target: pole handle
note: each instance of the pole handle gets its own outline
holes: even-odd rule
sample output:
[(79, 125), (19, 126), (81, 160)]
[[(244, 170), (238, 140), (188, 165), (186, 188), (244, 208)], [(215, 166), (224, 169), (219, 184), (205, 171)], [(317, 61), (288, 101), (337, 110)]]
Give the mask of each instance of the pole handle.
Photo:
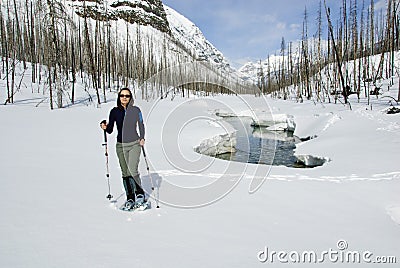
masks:
[(104, 131), (104, 137), (105, 145), (107, 145), (107, 133), (105, 129)]
[[(107, 133), (105, 129), (104, 131), (104, 138), (105, 144), (102, 145), (107, 145)], [(102, 124), (106, 124), (106, 120), (102, 120), (100, 123), (100, 126)]]

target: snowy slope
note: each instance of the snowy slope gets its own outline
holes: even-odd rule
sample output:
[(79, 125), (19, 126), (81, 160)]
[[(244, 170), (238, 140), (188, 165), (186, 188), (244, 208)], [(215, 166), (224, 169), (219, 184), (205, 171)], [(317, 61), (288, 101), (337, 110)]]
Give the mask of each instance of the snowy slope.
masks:
[(231, 72), (232, 71), (227, 60), (220, 51), (211, 44), (205, 37), (199, 28), (192, 22), (181, 14), (176, 11), (170, 7), (164, 5), (164, 6), (172, 33), (175, 38), (184, 46), (195, 55), (196, 59), (200, 61), (205, 61), (215, 65), (220, 69)]

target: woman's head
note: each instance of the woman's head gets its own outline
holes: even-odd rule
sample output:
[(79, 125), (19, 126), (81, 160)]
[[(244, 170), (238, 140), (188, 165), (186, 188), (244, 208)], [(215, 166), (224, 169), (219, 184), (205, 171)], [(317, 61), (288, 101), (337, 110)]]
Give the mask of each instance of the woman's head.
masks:
[(119, 91), (117, 101), (117, 106), (120, 108), (128, 107), (127, 106), (131, 101), (133, 104), (132, 94), (129, 88), (123, 88)]

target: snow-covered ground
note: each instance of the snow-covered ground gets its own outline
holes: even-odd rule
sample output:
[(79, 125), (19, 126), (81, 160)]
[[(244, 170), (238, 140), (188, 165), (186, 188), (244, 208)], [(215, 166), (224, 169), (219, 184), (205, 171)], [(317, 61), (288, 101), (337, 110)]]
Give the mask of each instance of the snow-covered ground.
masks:
[[(398, 163), (400, 144), (400, 114), (388, 115), (381, 111), (388, 106), (387, 99), (373, 99), (372, 108), (351, 98), (353, 111), (340, 104), (299, 103), (251, 96), (218, 96), (214, 98), (199, 97), (166, 99), (148, 102), (137, 99), (136, 103), (144, 112), (146, 127), (146, 149), (155, 190), (151, 193), (151, 183), (142, 158), (140, 169), (145, 189), (160, 200), (160, 209), (155, 208), (156, 200), (152, 199), (153, 208), (144, 212), (125, 213), (120, 211), (104, 197), (108, 194), (102, 131), (98, 124), (115, 104), (115, 94), (109, 93), (110, 102), (99, 107), (86, 101), (68, 108), (50, 111), (46, 101), (35, 107), (46, 96), (32, 92), (28, 84), (16, 96), (16, 104), (1, 106), (0, 163), (1, 177), (0, 267), (258, 267), (263, 265), (273, 267), (311, 267), (308, 263), (294, 263), (286, 256), (289, 263), (281, 263), (276, 255), (263, 263), (259, 261), (266, 246), (269, 251), (299, 252), (314, 251), (318, 254), (331, 249), (343, 253), (348, 251), (338, 249), (338, 240), (346, 240), (349, 251), (371, 252), (370, 260), (380, 256), (396, 256), (397, 264), (367, 264), (371, 267), (396, 267), (400, 261), (400, 167)], [(204, 140), (231, 132), (216, 114), (219, 110), (239, 115), (248, 115), (250, 110), (255, 117), (261, 117), (268, 113), (292, 116), (296, 125), (295, 134), (300, 137), (317, 136), (297, 146), (296, 154), (325, 157), (331, 160), (319, 168), (308, 169), (295, 169), (281, 166), (264, 166), (226, 161), (198, 154), (193, 150)], [(115, 133), (109, 137), (111, 192), (120, 204), (125, 200), (115, 150)], [(327, 255), (320, 267), (364, 267), (365, 265), (330, 260)], [(397, 96), (398, 80), (386, 94)], [(0, 101), (5, 99), (4, 80), (0, 86)]]

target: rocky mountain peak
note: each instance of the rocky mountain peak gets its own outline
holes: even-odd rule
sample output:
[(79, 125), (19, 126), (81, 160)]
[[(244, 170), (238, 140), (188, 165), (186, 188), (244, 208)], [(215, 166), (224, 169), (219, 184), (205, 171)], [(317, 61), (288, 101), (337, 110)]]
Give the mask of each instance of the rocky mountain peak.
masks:
[(141, 25), (149, 25), (162, 32), (170, 33), (169, 23), (161, 0), (115, 0), (111, 1), (107, 0), (72, 0), (74, 1), (69, 1), (71, 6), (75, 7), (75, 11), (79, 16), (105, 21), (122, 19), (130, 23), (137, 23)]

